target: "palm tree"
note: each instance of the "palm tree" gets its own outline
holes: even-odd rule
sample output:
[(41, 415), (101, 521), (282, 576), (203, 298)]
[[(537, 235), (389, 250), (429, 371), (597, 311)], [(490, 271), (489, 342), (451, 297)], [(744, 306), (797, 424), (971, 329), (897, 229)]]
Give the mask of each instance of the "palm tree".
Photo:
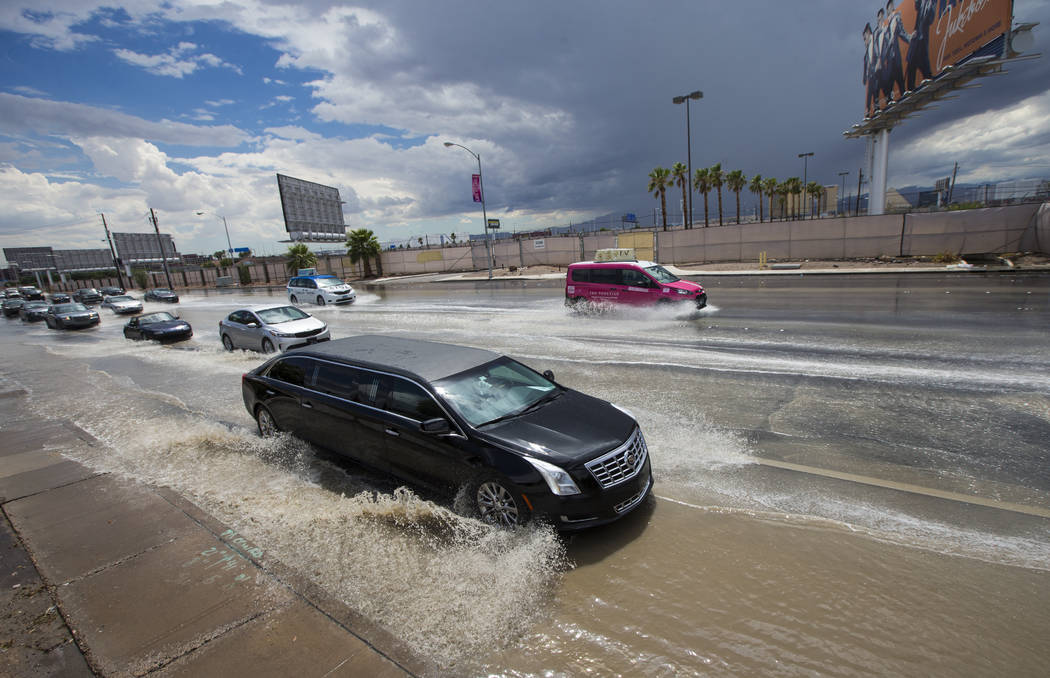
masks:
[(763, 209), (763, 180), (760, 174), (757, 174), (752, 177), (748, 187), (751, 192), (759, 196), (759, 200), (758, 202), (760, 210), (760, 223), (764, 222)]
[(301, 243), (289, 246), (287, 253), (288, 258), (287, 267), (291, 274), (297, 274), (299, 269), (312, 268), (316, 266), (317, 262), (317, 258), (315, 254), (309, 250), (307, 245)]
[(787, 199), (790, 192), (790, 180), (786, 180), (778, 183), (777, 190), (782, 220), (786, 220), (787, 216), (788, 201)]
[(779, 183), (775, 178), (770, 177), (763, 180), (762, 185), (769, 202), (769, 206), (770, 220), (772, 221), (774, 217), (773, 202), (775, 196), (777, 195)]
[(704, 198), (704, 211), (705, 227), (709, 226), (708, 215), (708, 195), (711, 189), (710, 180), (710, 171), (706, 168), (694, 170), (693, 185), (694, 190), (702, 193)]
[(719, 225), (723, 226), (722, 188), (725, 178), (725, 174), (721, 168), (720, 162), (709, 169), (709, 182), (713, 190), (717, 188), (719, 213)]
[(688, 211), (688, 203), (687, 188), (689, 184), (688, 169), (682, 162), (676, 162), (671, 169), (671, 175), (675, 185), (679, 186), (682, 190), (683, 200), (683, 223), (687, 229), (691, 227), (691, 216)]
[(661, 204), (663, 230), (667, 231), (666, 206), (666, 191), (668, 187), (672, 186), (671, 172), (667, 168), (657, 167), (648, 175), (650, 180), (648, 186), (647, 191), (653, 193), (655, 197), (659, 197)]
[(374, 256), (378, 260), (381, 250), (379, 242), (374, 233), (370, 229), (360, 228), (348, 232), (346, 245), (351, 262), (355, 264), (363, 259), (365, 277), (372, 277), (370, 261)]
[(732, 170), (726, 176), (726, 184), (729, 189), (735, 193), (736, 197), (736, 212), (737, 214), (736, 223), (740, 225), (740, 191), (744, 189), (747, 184), (747, 177), (743, 174), (741, 170)]
[(787, 183), (790, 187), (790, 193), (795, 196), (795, 218), (802, 218), (802, 179), (796, 176), (792, 176), (791, 178), (787, 179)]
[(816, 214), (820, 212), (820, 198), (823, 192), (823, 188), (817, 181), (811, 181), (806, 187), (806, 192), (810, 197), (810, 203), (812, 208), (814, 201), (816, 202), (816, 209), (810, 209), (811, 214), (811, 218), (815, 218)]

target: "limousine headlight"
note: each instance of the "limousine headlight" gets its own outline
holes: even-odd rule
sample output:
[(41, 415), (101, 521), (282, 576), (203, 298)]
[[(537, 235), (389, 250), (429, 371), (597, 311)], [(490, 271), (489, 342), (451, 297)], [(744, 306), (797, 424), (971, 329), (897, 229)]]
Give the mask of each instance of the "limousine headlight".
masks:
[(580, 494), (580, 491), (568, 472), (557, 466), (540, 460), (529, 457), (524, 457), (541, 475), (548, 485), (553, 494), (561, 496)]

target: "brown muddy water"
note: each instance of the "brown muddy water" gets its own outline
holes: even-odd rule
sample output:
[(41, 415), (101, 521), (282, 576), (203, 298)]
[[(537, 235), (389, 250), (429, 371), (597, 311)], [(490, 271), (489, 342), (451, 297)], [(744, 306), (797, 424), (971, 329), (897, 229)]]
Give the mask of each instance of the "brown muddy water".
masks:
[(628, 407), (646, 432), (657, 483), (652, 500), (616, 524), (565, 537), (539, 524), (513, 533), (490, 529), (412, 491), (292, 439), (260, 440), (240, 399), (240, 375), (263, 361), (258, 354), (222, 351), (215, 329), (219, 318), (241, 305), (271, 300), (261, 293), (187, 294), (179, 308), (197, 334), (189, 343), (163, 347), (126, 341), (107, 310), (98, 329), (63, 333), (9, 319), (0, 321), (2, 387), (24, 386), (37, 412), (70, 418), (104, 442), (84, 463), (145, 482), (172, 487), (285, 563), (400, 637), (431, 662), (431, 675), (579, 676), (804, 675), (1045, 676), (1050, 655), (1050, 314), (1050, 282), (1037, 277), (899, 276), (706, 281), (713, 306), (704, 311), (570, 313), (563, 307), (560, 287), (531, 284), (363, 290), (352, 308), (306, 308), (329, 323), (334, 337), (378, 332), (488, 347), (555, 373), (559, 382)]

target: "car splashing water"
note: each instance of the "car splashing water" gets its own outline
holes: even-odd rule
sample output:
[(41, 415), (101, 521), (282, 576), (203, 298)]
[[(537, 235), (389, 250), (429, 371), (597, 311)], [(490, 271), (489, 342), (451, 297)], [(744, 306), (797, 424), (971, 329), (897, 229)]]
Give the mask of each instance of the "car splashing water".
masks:
[[(96, 470), (174, 489), (287, 565), (401, 639), (442, 671), (518, 638), (543, 613), (568, 564), (562, 543), (551, 528), (536, 524), (512, 532), (494, 528), (399, 488), (392, 490), (366, 475), (317, 457), (312, 447), (285, 434), (271, 439), (259, 438), (239, 401), (239, 389), (222, 388), (223, 395), (238, 400), (209, 413), (208, 401), (193, 396), (206, 389), (206, 376), (225, 360), (227, 375), (237, 384), (245, 363), (259, 364), (259, 356), (173, 349), (134, 343), (126, 358), (180, 371), (183, 387), (180, 396), (141, 388), (130, 379), (67, 361), (66, 353), (108, 364), (105, 351), (85, 345), (78, 350), (51, 349), (52, 367), (67, 371), (59, 383), (34, 374), (30, 404), (43, 417), (61, 412), (103, 443), (76, 459)], [(236, 418), (235, 424), (216, 422), (215, 417)]]

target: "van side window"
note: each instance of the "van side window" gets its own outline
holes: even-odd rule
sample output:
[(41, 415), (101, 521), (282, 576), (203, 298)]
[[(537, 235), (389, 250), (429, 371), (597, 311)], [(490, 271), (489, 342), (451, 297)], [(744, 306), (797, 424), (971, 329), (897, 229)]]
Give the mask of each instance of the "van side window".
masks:
[(406, 380), (398, 378), (391, 378), (386, 401), (386, 410), (419, 421), (440, 417), (444, 419), (445, 415), (432, 397), (417, 385)]
[(311, 383), (315, 366), (313, 361), (303, 358), (291, 357), (276, 361), (269, 369), (266, 375), (271, 378), (295, 386), (304, 386)]
[(618, 285), (623, 284), (621, 274), (621, 269), (615, 268), (593, 268), (591, 271), (591, 282), (599, 284), (613, 284)]
[(650, 278), (640, 271), (632, 269), (622, 269), (623, 280), (623, 284), (636, 287), (650, 287), (652, 286)]
[(315, 379), (315, 387), (318, 391), (354, 402), (375, 406), (381, 376), (371, 372), (348, 366), (323, 363), (319, 366)]
[(583, 283), (590, 282), (590, 269), (584, 268), (577, 268), (573, 270), (572, 277), (573, 282), (581, 282)]

